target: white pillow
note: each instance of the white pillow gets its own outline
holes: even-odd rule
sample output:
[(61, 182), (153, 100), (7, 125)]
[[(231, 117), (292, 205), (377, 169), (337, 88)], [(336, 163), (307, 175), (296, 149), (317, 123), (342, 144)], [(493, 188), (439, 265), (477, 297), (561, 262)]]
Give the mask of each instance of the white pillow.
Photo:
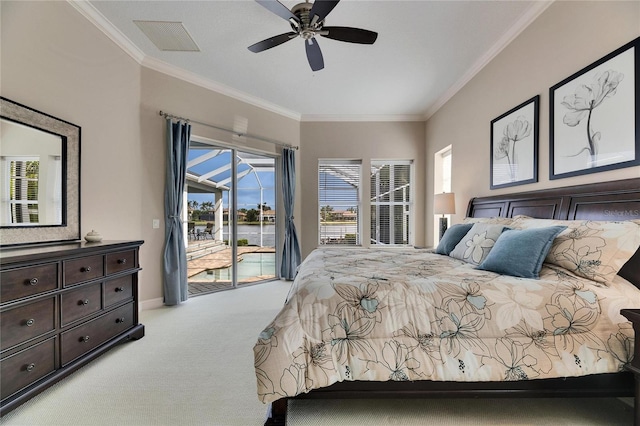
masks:
[(473, 226), (454, 248), (449, 255), (454, 258), (476, 265), (479, 265), (487, 256), (504, 229), (510, 229), (505, 226), (487, 223), (475, 223)]

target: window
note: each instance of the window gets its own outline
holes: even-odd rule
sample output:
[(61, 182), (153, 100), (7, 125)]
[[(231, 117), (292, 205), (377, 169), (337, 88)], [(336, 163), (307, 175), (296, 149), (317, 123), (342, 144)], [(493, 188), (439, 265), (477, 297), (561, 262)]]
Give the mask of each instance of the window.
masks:
[(390, 245), (412, 245), (412, 228), (413, 204), (411, 192), (412, 161), (372, 161), (370, 178), (371, 190), (371, 244)]
[(318, 186), (319, 224), (319, 243), (323, 245), (328, 244), (360, 245), (360, 213), (361, 207), (360, 193), (361, 181), (361, 162), (344, 160), (321, 160), (319, 164)]
[(14, 224), (29, 223), (39, 223), (38, 191), (40, 162), (38, 157), (6, 157), (6, 173), (8, 173), (8, 178), (9, 186), (7, 195), (10, 219), (10, 223)]
[[(452, 177), (451, 175), (452, 171), (451, 167), (452, 163), (452, 146), (450, 145), (435, 154), (434, 163), (434, 194), (446, 192), (448, 193), (452, 192)], [(434, 220), (434, 245), (437, 245), (439, 238), (439, 220)], [(448, 222), (451, 220), (451, 215), (445, 215)]]
[(451, 167), (452, 153), (450, 147), (441, 154), (442, 167), (441, 170), (441, 187), (439, 192), (451, 192)]
[[(186, 200), (183, 211), (185, 240), (190, 254), (187, 267), (197, 266), (200, 270), (188, 277), (189, 295), (196, 295), (268, 280), (276, 278), (276, 239), (279, 227), (277, 220), (277, 176), (276, 157), (250, 150), (239, 151), (222, 142), (207, 140), (191, 136), (184, 191)], [(217, 255), (203, 257), (213, 251)], [(238, 246), (250, 246), (245, 249)]]

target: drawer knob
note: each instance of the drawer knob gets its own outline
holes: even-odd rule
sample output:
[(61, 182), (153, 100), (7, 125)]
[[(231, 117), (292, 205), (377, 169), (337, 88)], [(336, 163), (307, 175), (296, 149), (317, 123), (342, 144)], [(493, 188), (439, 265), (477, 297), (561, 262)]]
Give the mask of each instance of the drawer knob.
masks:
[(123, 323), (125, 322), (125, 318), (123, 317), (118, 318), (116, 319), (116, 323)]
[(38, 283), (38, 278), (36, 277), (29, 280), (29, 284), (33, 286), (37, 285)]
[(30, 372), (34, 370), (35, 368), (35, 364), (33, 363), (31, 363), (27, 365), (25, 369), (26, 369), (27, 372)]
[(125, 264), (127, 263), (127, 259), (125, 258), (121, 258), (123, 259), (118, 259), (117, 262), (119, 264)]
[(85, 300), (81, 300), (77, 303), (80, 305), (88, 305), (89, 303), (89, 299), (83, 299)]
[(91, 339), (90, 338), (87, 334), (87, 336), (83, 336), (80, 338), (80, 342), (87, 342)]
[(89, 272), (91, 271), (91, 267), (89, 266), (88, 266), (81, 268), (81, 271), (84, 272)]
[(35, 320), (34, 319), (30, 319), (26, 321), (26, 326), (30, 327), (34, 325), (35, 324)]
[(124, 291), (124, 287), (116, 287), (115, 290), (117, 292), (122, 292)]

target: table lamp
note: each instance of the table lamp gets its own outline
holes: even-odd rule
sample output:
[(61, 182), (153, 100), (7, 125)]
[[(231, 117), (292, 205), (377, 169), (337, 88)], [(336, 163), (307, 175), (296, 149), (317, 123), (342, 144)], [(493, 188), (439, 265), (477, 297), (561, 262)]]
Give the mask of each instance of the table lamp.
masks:
[(455, 193), (442, 193), (434, 195), (434, 214), (440, 214), (443, 216), (439, 218), (439, 237), (441, 240), (448, 226), (448, 219), (443, 215), (450, 214), (455, 214)]

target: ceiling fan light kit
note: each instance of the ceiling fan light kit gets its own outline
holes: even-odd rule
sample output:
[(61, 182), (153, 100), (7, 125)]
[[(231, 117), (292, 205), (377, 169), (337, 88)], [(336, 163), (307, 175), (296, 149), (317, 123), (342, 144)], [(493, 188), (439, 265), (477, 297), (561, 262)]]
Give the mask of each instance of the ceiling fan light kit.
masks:
[(317, 35), (340, 41), (362, 44), (373, 44), (377, 37), (377, 33), (372, 31), (357, 28), (324, 26), (325, 17), (336, 7), (340, 0), (317, 0), (313, 3), (308, 2), (297, 4), (290, 10), (277, 0), (256, 0), (260, 5), (289, 22), (293, 31), (274, 36), (249, 46), (249, 50), (256, 53), (275, 47), (299, 36), (305, 41), (305, 50), (310, 67), (314, 72), (324, 68), (323, 55), (315, 37)]

